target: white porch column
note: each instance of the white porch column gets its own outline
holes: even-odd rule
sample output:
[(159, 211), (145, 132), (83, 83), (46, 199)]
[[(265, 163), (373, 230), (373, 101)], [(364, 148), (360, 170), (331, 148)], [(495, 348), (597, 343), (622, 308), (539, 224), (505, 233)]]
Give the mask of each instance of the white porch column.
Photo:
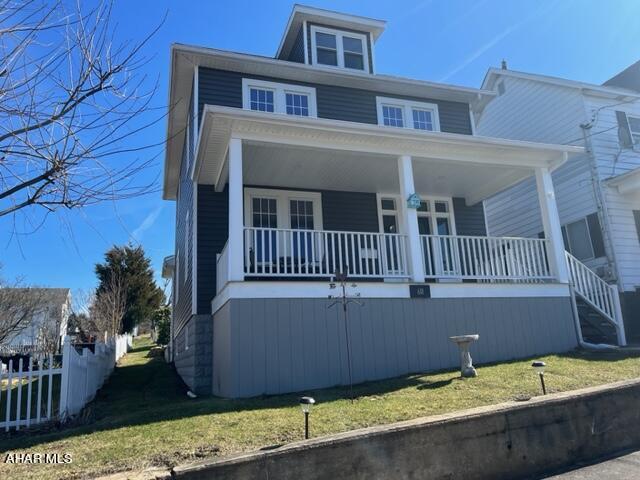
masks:
[(562, 283), (569, 283), (569, 276), (559, 216), (551, 174), (548, 168), (540, 167), (535, 170), (538, 195), (540, 206), (545, 236), (549, 243), (549, 261), (558, 281)]
[(243, 256), (244, 258), (243, 205), (243, 177), (242, 154), (242, 140), (237, 138), (231, 138), (229, 142), (228, 153), (228, 167), (229, 177), (228, 181), (229, 185), (228, 225), (229, 233), (227, 246), (228, 264), (228, 281), (243, 281), (244, 277)]
[(408, 254), (408, 264), (410, 268), (411, 278), (414, 282), (425, 282), (425, 277), (424, 264), (420, 242), (418, 224), (417, 210), (408, 208), (407, 203), (408, 199), (415, 191), (411, 156), (403, 155), (398, 158), (398, 168), (400, 188), (400, 210), (403, 222), (406, 227)]

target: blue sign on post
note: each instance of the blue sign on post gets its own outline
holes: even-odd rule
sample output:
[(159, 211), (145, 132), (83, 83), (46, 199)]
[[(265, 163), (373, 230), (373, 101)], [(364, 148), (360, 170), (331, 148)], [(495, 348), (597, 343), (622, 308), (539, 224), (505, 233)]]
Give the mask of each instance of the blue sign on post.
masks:
[(421, 198), (415, 193), (414, 193), (409, 196), (407, 200), (407, 204), (408, 208), (416, 209), (420, 207), (421, 202)]

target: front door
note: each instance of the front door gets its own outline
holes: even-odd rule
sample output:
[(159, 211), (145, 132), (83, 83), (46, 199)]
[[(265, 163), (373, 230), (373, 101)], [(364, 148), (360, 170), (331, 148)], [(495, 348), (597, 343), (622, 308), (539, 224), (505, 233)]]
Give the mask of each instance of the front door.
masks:
[(459, 270), (458, 252), (455, 237), (452, 203), (450, 199), (425, 197), (418, 209), (418, 223), (420, 235), (435, 235), (431, 237), (423, 237), (421, 241), (425, 258), (426, 276), (435, 276), (439, 274), (450, 275), (455, 275)]

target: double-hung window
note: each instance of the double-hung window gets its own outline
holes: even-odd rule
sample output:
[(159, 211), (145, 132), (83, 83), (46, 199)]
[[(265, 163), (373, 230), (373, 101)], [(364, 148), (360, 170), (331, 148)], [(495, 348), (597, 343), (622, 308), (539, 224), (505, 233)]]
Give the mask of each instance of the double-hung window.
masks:
[(312, 53), (312, 58), (313, 64), (357, 70), (368, 72), (369, 70), (367, 39), (366, 35), (358, 33), (337, 30), (316, 26), (311, 26)]
[(438, 108), (436, 104), (417, 102), (407, 100), (382, 97), (377, 97), (377, 102), (378, 122), (380, 125), (430, 131), (440, 131), (438, 112)]
[(316, 109), (316, 93), (315, 88), (303, 86), (270, 82), (245, 78), (243, 81), (243, 108), (248, 110), (308, 117), (313, 117), (317, 116)]

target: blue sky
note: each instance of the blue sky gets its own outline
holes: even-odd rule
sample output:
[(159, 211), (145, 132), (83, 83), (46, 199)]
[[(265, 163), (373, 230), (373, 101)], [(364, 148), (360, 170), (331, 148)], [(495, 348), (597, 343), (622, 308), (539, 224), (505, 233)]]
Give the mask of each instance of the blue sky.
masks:
[[(387, 20), (387, 28), (375, 47), (377, 72), (479, 88), (487, 67), (498, 66), (503, 58), (508, 61), (509, 68), (596, 83), (601, 83), (640, 58), (640, 30), (637, 26), (640, 15), (640, 2), (635, 0), (429, 0), (417, 1), (401, 0), (333, 1), (317, 0), (309, 5)], [(22, 277), (27, 283), (87, 290), (95, 286), (94, 265), (111, 245), (132, 242), (141, 242), (159, 272), (163, 257), (173, 251), (175, 204), (161, 200), (160, 192), (140, 198), (52, 215), (34, 234), (13, 236), (12, 219), (0, 219), (0, 261), (4, 266), (2, 275), (9, 278)], [(121, 0), (116, 2), (117, 39), (134, 39), (151, 30), (168, 11), (167, 21), (149, 44), (146, 53), (153, 58), (145, 67), (149, 75), (160, 82), (156, 105), (162, 105), (167, 99), (170, 44), (177, 42), (270, 56), (275, 53), (293, 4), (288, 1), (215, 1)], [(145, 144), (155, 144), (164, 137), (166, 123), (160, 122), (144, 132)], [(150, 178), (162, 172), (162, 154), (155, 170), (148, 172)]]

